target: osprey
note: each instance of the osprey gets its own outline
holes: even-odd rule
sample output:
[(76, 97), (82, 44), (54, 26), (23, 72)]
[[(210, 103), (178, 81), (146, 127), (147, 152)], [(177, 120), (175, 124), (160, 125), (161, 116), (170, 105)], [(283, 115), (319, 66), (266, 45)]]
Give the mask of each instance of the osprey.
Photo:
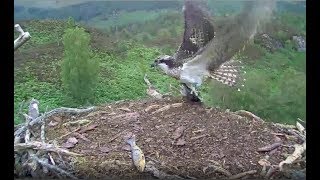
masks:
[(150, 67), (158, 67), (166, 74), (179, 80), (182, 85), (181, 94), (189, 99), (193, 101), (200, 101), (198, 89), (206, 79), (213, 79), (231, 87), (235, 87), (239, 84), (240, 79), (246, 81), (240, 75), (246, 72), (239, 70), (243, 67), (238, 64), (242, 62), (234, 58), (234, 55), (245, 48), (245, 44), (252, 40), (257, 31), (258, 26), (263, 23), (261, 21), (271, 16), (273, 4), (270, 0), (261, 2), (255, 1), (246, 2), (242, 11), (238, 16), (232, 17), (224, 21), (223, 25), (214, 27), (213, 20), (208, 12), (201, 7), (197, 1), (185, 0), (183, 9), (184, 15), (184, 31), (183, 40), (177, 51), (173, 56), (165, 55), (158, 57)]

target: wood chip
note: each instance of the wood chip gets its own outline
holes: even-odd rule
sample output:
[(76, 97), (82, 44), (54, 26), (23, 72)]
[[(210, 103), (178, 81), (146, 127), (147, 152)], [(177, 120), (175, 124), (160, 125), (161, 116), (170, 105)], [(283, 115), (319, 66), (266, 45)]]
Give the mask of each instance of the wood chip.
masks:
[(271, 166), (271, 164), (268, 160), (264, 159), (260, 159), (258, 162), (258, 164), (262, 165), (260, 166), (265, 166), (263, 165), (267, 166)]
[(165, 111), (170, 109), (171, 107), (171, 105), (167, 105), (151, 113), (152, 114), (153, 114)]
[(91, 125), (81, 128), (81, 131), (80, 129), (79, 133), (83, 133), (88, 131), (93, 130), (99, 125), (96, 124), (91, 124)]
[(53, 117), (54, 121), (60, 122), (62, 119), (59, 117), (55, 116)]
[(151, 109), (158, 108), (160, 106), (158, 105), (152, 105), (150, 106), (149, 106), (143, 111), (147, 112), (151, 110)]
[(198, 129), (200, 130), (195, 130), (191, 132), (194, 134), (199, 133), (205, 131), (205, 129)]
[(181, 138), (177, 140), (176, 145), (178, 146), (182, 146), (186, 144), (186, 141), (182, 138)]
[(175, 108), (180, 107), (184, 104), (182, 103), (177, 103), (170, 105)]
[(107, 153), (111, 151), (111, 149), (107, 147), (100, 147), (99, 150), (104, 153)]
[(70, 149), (68, 148), (72, 148), (76, 145), (75, 144), (68, 142), (66, 142), (62, 144), (62, 147), (65, 148)]
[(49, 124), (48, 122), (48, 125), (49, 127), (53, 127), (57, 125), (59, 122), (52, 121), (51, 120)]
[(173, 134), (172, 138), (175, 140), (181, 137), (185, 129), (185, 127), (183, 126), (181, 126), (177, 128)]
[(78, 137), (78, 138), (83, 140), (87, 142), (92, 142), (82, 134), (75, 132), (73, 134)]
[(121, 110), (128, 112), (132, 112), (131, 111), (129, 108), (125, 107), (121, 108), (118, 109)]

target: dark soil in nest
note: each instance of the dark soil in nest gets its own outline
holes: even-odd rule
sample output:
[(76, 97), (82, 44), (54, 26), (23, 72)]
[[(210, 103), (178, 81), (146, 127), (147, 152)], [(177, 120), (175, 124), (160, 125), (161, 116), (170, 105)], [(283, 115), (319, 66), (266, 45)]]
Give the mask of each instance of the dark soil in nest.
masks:
[[(268, 153), (257, 152), (258, 148), (275, 143), (276, 139), (272, 133), (277, 133), (281, 131), (269, 123), (240, 117), (231, 112), (225, 112), (219, 109), (210, 109), (198, 104), (193, 104), (177, 99), (165, 99), (161, 100), (146, 100), (119, 102), (99, 107), (97, 111), (78, 117), (64, 117), (58, 116), (52, 117), (46, 122), (57, 125), (52, 127), (48, 126), (46, 134), (48, 141), (56, 139), (59, 145), (63, 145), (70, 137), (75, 137), (78, 141), (74, 146), (68, 149), (73, 152), (84, 154), (84, 156), (72, 159), (77, 176), (81, 178), (113, 178), (117, 177), (140, 178), (152, 177), (147, 173), (140, 173), (133, 167), (128, 146), (125, 142), (124, 137), (134, 134), (136, 136), (137, 144), (142, 150), (146, 157), (146, 162), (154, 160), (156, 168), (161, 171), (186, 178), (188, 177), (221, 179), (227, 177), (208, 166), (213, 165), (222, 167), (233, 175), (250, 170), (257, 170), (256, 174), (248, 176), (246, 178), (258, 178), (262, 167), (257, 161), (265, 157)], [(270, 156), (269, 161), (272, 165), (277, 165), (293, 152), (294, 148), (289, 146), (301, 142), (295, 138), (291, 139), (281, 139), (286, 146), (281, 146)], [(78, 128), (77, 126), (62, 126), (65, 122), (86, 119), (92, 121), (88, 126), (92, 129), (85, 132), (77, 131), (79, 134), (71, 134), (59, 139), (63, 135)], [(170, 108), (161, 112), (155, 112), (159, 109), (174, 104)], [(303, 169), (304, 164), (300, 164), (298, 169)]]

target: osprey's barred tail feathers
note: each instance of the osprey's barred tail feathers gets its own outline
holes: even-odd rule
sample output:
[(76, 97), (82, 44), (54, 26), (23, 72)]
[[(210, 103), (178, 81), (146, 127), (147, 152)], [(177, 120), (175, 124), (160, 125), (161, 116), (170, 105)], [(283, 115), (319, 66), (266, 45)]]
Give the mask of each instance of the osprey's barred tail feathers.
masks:
[[(242, 73), (243, 74), (247, 73), (241, 69), (244, 67), (238, 64), (241, 64), (241, 61), (238, 61), (232, 60), (223, 64), (217, 69), (213, 72), (211, 73), (210, 77), (215, 80), (231, 87), (236, 87), (240, 82), (245, 81), (247, 80), (242, 77)], [(243, 87), (244, 85), (242, 84), (241, 86)], [(240, 91), (239, 87), (238, 90), (239, 91)]]

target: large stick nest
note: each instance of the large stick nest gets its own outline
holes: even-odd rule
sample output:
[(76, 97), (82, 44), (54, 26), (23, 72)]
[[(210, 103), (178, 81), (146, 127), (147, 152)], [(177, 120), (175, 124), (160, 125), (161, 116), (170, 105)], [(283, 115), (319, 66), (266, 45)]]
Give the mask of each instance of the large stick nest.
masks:
[[(24, 126), (20, 126), (15, 132), (15, 147), (16, 157), (15, 176), (20, 177), (50, 177), (87, 178), (148, 178), (152, 177), (163, 178), (211, 178), (216, 179), (223, 178), (238, 179), (247, 177), (258, 178), (298, 178), (305, 177), (305, 129), (298, 123), (297, 127), (265, 122), (253, 114), (247, 111), (225, 112), (219, 109), (209, 109), (197, 104), (191, 104), (178, 99), (167, 99), (154, 99), (139, 101), (124, 101), (93, 108), (83, 109), (76, 109), (62, 108), (51, 111), (35, 118), (25, 115), (26, 118), (31, 118)], [(137, 137), (137, 144), (142, 150), (146, 157), (146, 168), (144, 173), (138, 172), (132, 164), (128, 145), (124, 142), (124, 138), (133, 134)]]

